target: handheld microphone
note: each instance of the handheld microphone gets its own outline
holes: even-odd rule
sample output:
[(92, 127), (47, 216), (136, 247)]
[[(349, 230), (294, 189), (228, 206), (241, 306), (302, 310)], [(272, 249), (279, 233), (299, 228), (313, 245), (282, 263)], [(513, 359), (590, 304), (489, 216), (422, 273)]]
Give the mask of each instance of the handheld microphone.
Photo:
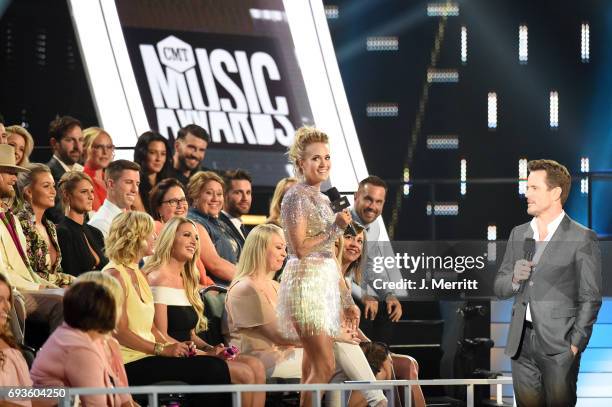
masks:
[[(336, 213), (340, 212), (346, 208), (350, 207), (350, 204), (346, 196), (341, 196), (337, 188), (333, 187), (324, 192), (325, 195), (327, 195), (331, 202), (331, 207), (333, 212)], [(349, 223), (344, 231), (352, 236), (356, 236), (357, 234), (353, 226)]]
[[(532, 261), (535, 253), (536, 247), (536, 243), (534, 238), (526, 238), (523, 245), (524, 257), (527, 261)], [(525, 285), (527, 281), (529, 281), (531, 277), (531, 273), (529, 277), (529, 278), (521, 283), (521, 285), (519, 290), (522, 294)]]

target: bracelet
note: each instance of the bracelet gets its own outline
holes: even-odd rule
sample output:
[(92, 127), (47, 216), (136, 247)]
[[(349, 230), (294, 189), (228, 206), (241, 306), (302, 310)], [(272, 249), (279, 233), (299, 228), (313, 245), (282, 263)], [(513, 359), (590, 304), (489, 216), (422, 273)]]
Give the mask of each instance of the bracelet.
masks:
[(155, 342), (154, 347), (154, 355), (159, 356), (161, 355), (166, 346), (166, 344), (157, 342)]

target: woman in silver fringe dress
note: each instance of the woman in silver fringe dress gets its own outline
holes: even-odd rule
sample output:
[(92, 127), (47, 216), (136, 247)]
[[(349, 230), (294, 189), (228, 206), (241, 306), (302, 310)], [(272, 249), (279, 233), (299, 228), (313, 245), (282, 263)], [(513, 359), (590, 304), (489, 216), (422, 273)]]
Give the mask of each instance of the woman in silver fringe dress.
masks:
[[(343, 335), (342, 321), (349, 320), (354, 324), (358, 321), (359, 313), (348, 290), (341, 291), (339, 266), (334, 255), (334, 242), (343, 235), (343, 231), (351, 221), (350, 213), (346, 210), (335, 215), (331, 209), (329, 199), (321, 193), (320, 186), (329, 176), (331, 165), (327, 134), (313, 128), (304, 127), (297, 130), (293, 144), (289, 150), (289, 158), (300, 181), (287, 191), (281, 206), (281, 222), (288, 239), (288, 260), (282, 276), (277, 308), (281, 332), (289, 339), (298, 339), (302, 342), (304, 350), (302, 383), (329, 383), (334, 371), (333, 341)], [(311, 392), (302, 392), (301, 405), (311, 406)]]

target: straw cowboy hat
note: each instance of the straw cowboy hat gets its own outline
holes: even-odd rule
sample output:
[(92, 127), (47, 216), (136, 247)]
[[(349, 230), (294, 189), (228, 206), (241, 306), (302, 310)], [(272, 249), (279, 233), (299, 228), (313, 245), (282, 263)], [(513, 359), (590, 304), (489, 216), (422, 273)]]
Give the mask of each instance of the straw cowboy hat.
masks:
[(22, 172), (28, 172), (30, 171), (26, 168), (16, 165), (14, 147), (10, 145), (6, 144), (0, 144), (0, 172), (13, 172), (17, 173)]

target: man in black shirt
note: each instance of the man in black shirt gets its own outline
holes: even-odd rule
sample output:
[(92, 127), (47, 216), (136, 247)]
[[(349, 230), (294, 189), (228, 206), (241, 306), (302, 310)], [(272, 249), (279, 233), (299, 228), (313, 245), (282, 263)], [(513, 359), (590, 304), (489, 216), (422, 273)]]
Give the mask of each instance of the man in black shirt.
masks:
[(191, 176), (197, 172), (205, 156), (207, 148), (211, 141), (210, 134), (203, 128), (195, 124), (191, 124), (179, 129), (174, 147), (173, 166), (172, 176), (177, 179), (186, 186)]

